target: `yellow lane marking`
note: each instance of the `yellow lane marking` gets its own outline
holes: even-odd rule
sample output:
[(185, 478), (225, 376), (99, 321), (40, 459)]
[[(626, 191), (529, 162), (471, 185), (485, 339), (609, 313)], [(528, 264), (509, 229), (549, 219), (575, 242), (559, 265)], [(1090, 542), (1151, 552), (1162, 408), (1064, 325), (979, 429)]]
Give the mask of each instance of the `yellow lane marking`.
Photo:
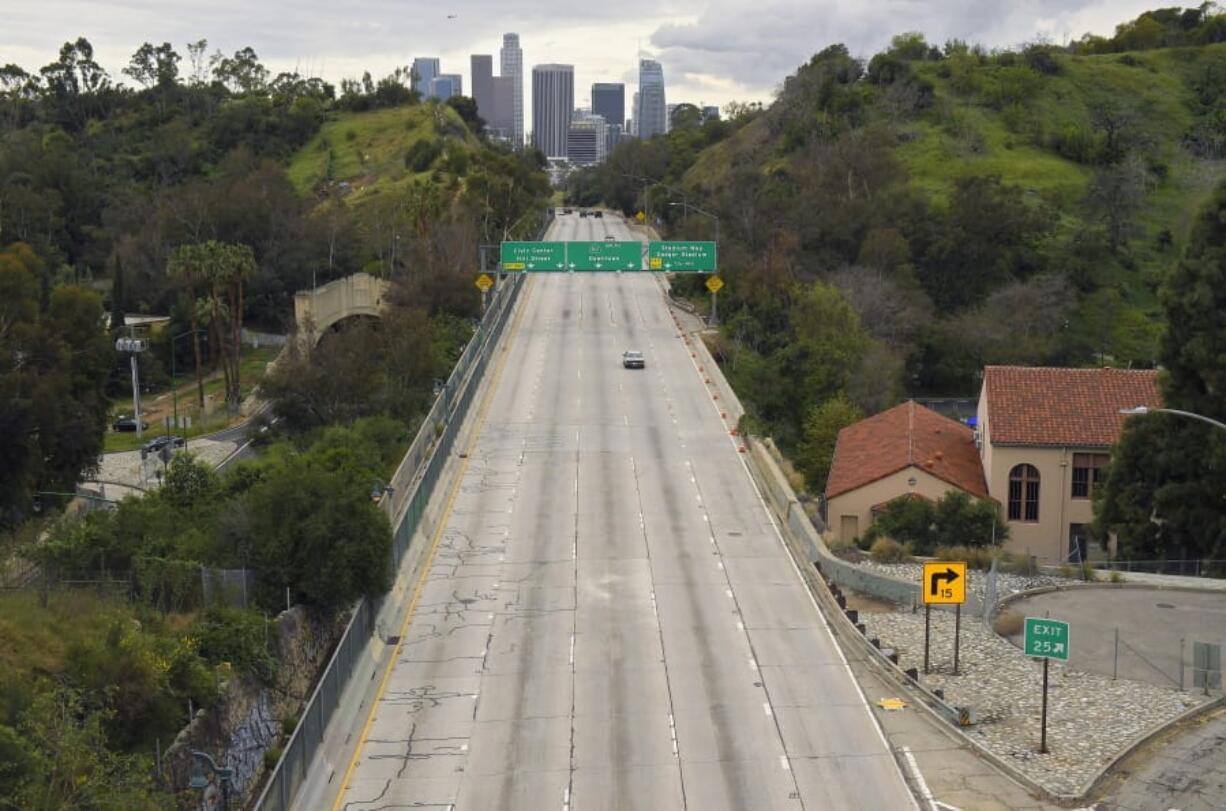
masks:
[[(519, 307), (498, 361), (493, 379), (481, 402), (481, 407), (449, 493), (426, 559), (423, 564), (401, 627), (399, 640), (393, 653), (388, 662), (364, 724), (352, 757), (346, 769), (335, 800), (331, 811), (337, 811), (342, 807), (349, 782), (360, 759), (378, 707), (381, 702), (409, 631), (416, 607), (449, 520), (471, 457), (471, 452), (479, 437), (502, 376), (514, 337), (518, 333), (523, 314), (527, 305)], [(522, 292), (525, 303), (535, 278), (530, 278), (527, 285), (530, 289)]]

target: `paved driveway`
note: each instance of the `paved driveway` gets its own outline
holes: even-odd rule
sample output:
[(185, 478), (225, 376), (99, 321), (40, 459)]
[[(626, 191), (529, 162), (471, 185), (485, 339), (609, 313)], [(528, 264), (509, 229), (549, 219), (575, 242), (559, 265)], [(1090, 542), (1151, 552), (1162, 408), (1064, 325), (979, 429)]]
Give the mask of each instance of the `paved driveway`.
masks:
[(1199, 719), (1178, 732), (1155, 743), (1123, 765), (1120, 779), (1108, 787), (1097, 807), (1117, 811), (1150, 811), (1154, 809), (1177, 809), (1181, 811), (1209, 811), (1222, 808), (1226, 802), (1226, 707), (1205, 718)]

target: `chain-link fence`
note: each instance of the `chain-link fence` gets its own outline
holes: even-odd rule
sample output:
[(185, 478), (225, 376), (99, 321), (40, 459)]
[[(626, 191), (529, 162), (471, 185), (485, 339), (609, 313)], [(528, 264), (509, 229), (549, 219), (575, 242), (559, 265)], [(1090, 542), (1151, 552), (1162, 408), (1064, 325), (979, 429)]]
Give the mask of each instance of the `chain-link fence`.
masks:
[(249, 608), (256, 592), (257, 582), (257, 572), (251, 569), (225, 569), (206, 567), (201, 567), (201, 584), (203, 601), (206, 606), (223, 605), (244, 609)]
[[(393, 478), (390, 491), (380, 502), (387, 511), (394, 525), (393, 571), (397, 571), (417, 532), (493, 352), (524, 281), (522, 274), (513, 274), (500, 281), (475, 332), (457, 362)], [(376, 629), (376, 620), (383, 601), (362, 599), (318, 685), (304, 709), (299, 723), (254, 807), (260, 811), (285, 811), (290, 808), (296, 791), (302, 783), (358, 660)]]
[(1090, 565), (1099, 570), (1116, 571), (1124, 573), (1134, 573), (1157, 574), (1209, 578), (1226, 578), (1226, 560), (1214, 559), (1161, 559), (1159, 560), (1127, 560), (1089, 561)]

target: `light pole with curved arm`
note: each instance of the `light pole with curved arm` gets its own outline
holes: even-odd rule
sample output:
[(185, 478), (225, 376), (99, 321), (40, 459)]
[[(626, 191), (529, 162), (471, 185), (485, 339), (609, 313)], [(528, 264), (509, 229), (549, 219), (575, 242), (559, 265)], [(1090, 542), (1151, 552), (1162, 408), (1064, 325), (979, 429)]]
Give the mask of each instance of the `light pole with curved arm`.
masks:
[(1226, 423), (1224, 423), (1203, 415), (1183, 410), (1167, 408), (1152, 408), (1142, 405), (1132, 408), (1120, 409), (1119, 413), (1125, 415), (1145, 415), (1151, 413), (1169, 413), (1201, 421), (1207, 423), (1220, 429), (1226, 430)]

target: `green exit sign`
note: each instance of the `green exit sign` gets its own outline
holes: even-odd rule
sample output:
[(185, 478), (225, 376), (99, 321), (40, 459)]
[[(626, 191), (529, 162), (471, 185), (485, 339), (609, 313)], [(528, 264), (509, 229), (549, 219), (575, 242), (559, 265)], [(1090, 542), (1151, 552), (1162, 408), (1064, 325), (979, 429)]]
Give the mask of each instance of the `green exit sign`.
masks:
[(638, 271), (642, 269), (642, 242), (636, 241), (576, 241), (566, 243), (567, 270), (584, 271)]
[(565, 243), (559, 242), (502, 242), (500, 252), (500, 258), (503, 270), (510, 271), (562, 271), (566, 269), (566, 256)]
[(1026, 656), (1068, 661), (1070, 644), (1069, 623), (1045, 618), (1025, 618), (1024, 648)]
[(714, 272), (717, 268), (717, 251), (715, 242), (705, 241), (692, 242), (682, 241), (653, 241), (649, 243), (648, 258), (648, 269), (653, 271), (674, 272)]

